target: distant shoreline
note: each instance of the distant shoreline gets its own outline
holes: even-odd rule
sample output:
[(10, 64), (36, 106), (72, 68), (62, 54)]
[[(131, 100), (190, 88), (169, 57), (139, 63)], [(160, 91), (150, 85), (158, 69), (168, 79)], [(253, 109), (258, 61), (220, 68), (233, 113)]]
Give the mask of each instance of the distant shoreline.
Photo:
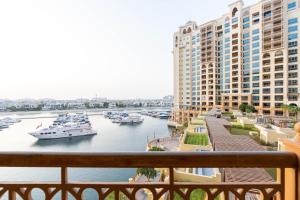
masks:
[(146, 109), (147, 110), (153, 110), (157, 109), (168, 110), (172, 108), (170, 107), (141, 107), (133, 108), (135, 107), (130, 108), (126, 107), (124, 108), (106, 108), (88, 109), (73, 109), (67, 110), (50, 110), (32, 111), (15, 111), (11, 112), (3, 111), (5, 112), (0, 112), (0, 116), (11, 115), (31, 115), (45, 113), (56, 114), (69, 112), (70, 113), (82, 112), (93, 113), (101, 112), (106, 111), (118, 111), (123, 110), (134, 111)]

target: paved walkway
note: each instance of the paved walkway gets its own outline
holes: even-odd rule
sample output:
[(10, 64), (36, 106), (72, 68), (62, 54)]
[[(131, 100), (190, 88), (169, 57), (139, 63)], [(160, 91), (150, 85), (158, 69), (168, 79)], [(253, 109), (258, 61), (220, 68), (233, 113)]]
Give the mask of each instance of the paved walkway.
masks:
[[(206, 117), (206, 121), (209, 132), (210, 139), (212, 144), (215, 151), (266, 151), (266, 148), (258, 144), (252, 139), (248, 136), (233, 135), (224, 127), (231, 125), (227, 120), (220, 118), (210, 117)], [(262, 168), (226, 168), (224, 170), (224, 176), (225, 182), (268, 182), (273, 181), (272, 177)]]

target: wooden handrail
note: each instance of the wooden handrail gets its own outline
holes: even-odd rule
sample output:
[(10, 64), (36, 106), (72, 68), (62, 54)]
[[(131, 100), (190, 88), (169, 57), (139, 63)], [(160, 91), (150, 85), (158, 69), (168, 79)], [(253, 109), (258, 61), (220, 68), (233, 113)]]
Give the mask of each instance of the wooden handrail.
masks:
[(205, 167), (228, 168), (250, 168), (254, 167), (261, 168), (298, 168), (298, 159), (296, 154), (288, 152), (121, 152), (99, 153), (72, 152), (68, 153), (49, 152), (0, 152), (0, 167), (99, 167), (122, 168), (149, 167), (161, 168), (170, 167), (178, 168), (183, 167), (187, 168), (192, 167)]
[[(83, 192), (87, 189), (93, 189), (97, 192), (99, 199), (105, 199), (113, 192), (116, 200), (120, 199), (119, 193), (129, 199), (136, 199), (139, 190), (144, 189), (151, 193), (154, 199), (167, 198), (174, 199), (174, 191), (184, 199), (188, 200), (193, 190), (201, 188), (206, 194), (208, 200), (213, 200), (222, 194), (227, 200), (230, 193), (234, 194), (242, 198), (254, 189), (262, 192), (264, 199), (270, 199), (279, 193), (283, 198), (285, 195), (285, 168), (293, 168), (297, 174), (298, 164), (297, 154), (285, 152), (216, 152), (121, 152), (99, 153), (72, 152), (68, 153), (50, 152), (0, 152), (0, 167), (56, 167), (61, 169), (60, 181), (55, 183), (47, 182), (0, 182), (0, 198), (8, 191), (8, 199), (15, 200), (17, 193), (23, 200), (32, 200), (31, 193), (35, 187), (42, 190), (45, 195), (45, 199), (49, 200), (59, 193), (62, 200), (68, 200), (68, 194), (70, 194), (76, 199), (83, 199)], [(199, 167), (230, 168), (280, 168), (280, 182), (270, 181), (217, 183), (211, 184), (207, 183), (181, 182), (176, 182), (174, 171), (178, 167), (188, 168)], [(109, 168), (131, 168), (142, 167), (167, 168), (168, 172), (168, 181), (148, 183), (141, 183), (137, 182), (129, 183), (119, 182), (115, 183), (99, 182), (73, 182), (68, 180), (68, 167)], [(297, 199), (297, 191), (295, 191), (295, 199)], [(297, 179), (295, 179), (295, 185), (297, 185)]]

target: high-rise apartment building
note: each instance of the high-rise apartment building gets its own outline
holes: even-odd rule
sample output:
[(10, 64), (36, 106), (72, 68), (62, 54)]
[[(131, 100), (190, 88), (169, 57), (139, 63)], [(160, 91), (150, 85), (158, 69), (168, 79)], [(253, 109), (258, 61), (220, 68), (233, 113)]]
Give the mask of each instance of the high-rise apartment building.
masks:
[(284, 116), (285, 112), (281, 109), (282, 104), (296, 104), (300, 107), (300, 83), (298, 79), (300, 71), (299, 61), (300, 57), (299, 49), (300, 43), (300, 0), (262, 0), (254, 5), (245, 7), (242, 1), (238, 1), (229, 5), (229, 12), (219, 18), (200, 25), (190, 20), (176, 32), (173, 39), (174, 73), (174, 100), (173, 121), (183, 122), (203, 111), (207, 111), (213, 108), (218, 107), (225, 111), (237, 110), (241, 103), (254, 105), (260, 114), (269, 115)]

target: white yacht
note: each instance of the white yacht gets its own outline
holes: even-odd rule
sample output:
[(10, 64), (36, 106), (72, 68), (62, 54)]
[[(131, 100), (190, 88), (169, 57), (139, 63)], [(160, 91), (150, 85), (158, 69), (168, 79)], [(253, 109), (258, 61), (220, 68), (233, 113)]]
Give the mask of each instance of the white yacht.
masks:
[(123, 124), (133, 124), (142, 123), (144, 119), (139, 115), (130, 115), (127, 117), (125, 117), (120, 120), (120, 123)]
[(8, 117), (6, 117), (0, 120), (8, 124), (12, 124), (21, 122), (21, 119)]
[(54, 127), (56, 125), (63, 125), (67, 123), (73, 122), (74, 123), (79, 123), (77, 122), (84, 123), (89, 123), (89, 120), (87, 115), (82, 113), (71, 114), (65, 113), (67, 114), (60, 114), (53, 123)]
[(5, 122), (0, 120), (0, 129), (4, 128), (8, 128), (9, 126), (10, 125)]
[(49, 128), (45, 128), (37, 130), (38, 131), (30, 132), (29, 134), (39, 139), (52, 139), (63, 138), (81, 136), (94, 135), (98, 133), (92, 129), (90, 125), (91, 124), (84, 123), (86, 124), (76, 123), (67, 123), (67, 124), (56, 126), (50, 126)]

